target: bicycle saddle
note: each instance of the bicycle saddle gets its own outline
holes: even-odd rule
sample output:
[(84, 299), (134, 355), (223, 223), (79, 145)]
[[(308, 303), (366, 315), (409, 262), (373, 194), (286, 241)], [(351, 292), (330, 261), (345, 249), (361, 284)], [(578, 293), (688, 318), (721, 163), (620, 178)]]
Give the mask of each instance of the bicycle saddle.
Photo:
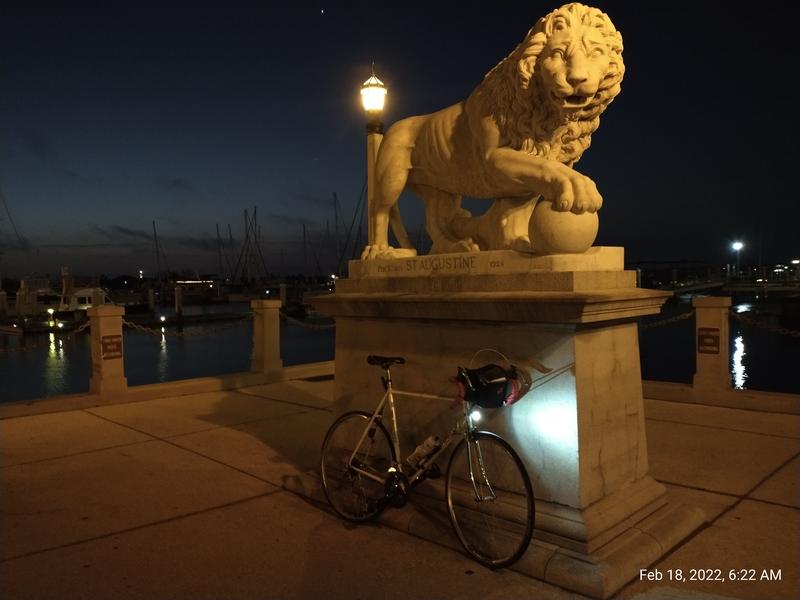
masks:
[(405, 364), (406, 360), (402, 357), (390, 357), (375, 355), (368, 355), (367, 360), (368, 364), (372, 365), (381, 366), (384, 370), (389, 368), (392, 364)]

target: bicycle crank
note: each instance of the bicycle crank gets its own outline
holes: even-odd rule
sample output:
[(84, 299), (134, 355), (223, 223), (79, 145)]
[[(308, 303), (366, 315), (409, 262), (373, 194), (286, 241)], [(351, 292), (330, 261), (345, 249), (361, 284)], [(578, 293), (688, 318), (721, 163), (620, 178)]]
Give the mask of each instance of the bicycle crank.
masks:
[(401, 508), (406, 504), (410, 486), (409, 481), (406, 475), (400, 472), (394, 471), (387, 479), (385, 485), (385, 501), (390, 505), (396, 508)]

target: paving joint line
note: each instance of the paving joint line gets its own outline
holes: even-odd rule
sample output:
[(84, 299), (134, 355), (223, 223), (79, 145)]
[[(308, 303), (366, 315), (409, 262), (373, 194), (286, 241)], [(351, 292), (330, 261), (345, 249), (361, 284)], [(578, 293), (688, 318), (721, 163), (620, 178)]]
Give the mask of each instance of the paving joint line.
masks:
[(42, 458), (25, 462), (5, 465), (0, 466), (0, 470), (9, 468), (36, 464), (94, 453), (109, 450), (128, 447), (142, 444), (151, 443), (156, 440), (152, 439), (148, 439), (127, 443), (84, 450), (83, 451), (70, 453), (52, 457)]
[(758, 432), (749, 430), (723, 427), (711, 425), (692, 423), (668, 419), (662, 419), (645, 416), (646, 421), (652, 421), (685, 425), (690, 426), (706, 428), (723, 431), (728, 431), (758, 435), (783, 439), (800, 440), (800, 433), (796, 436), (791, 436), (779, 434)]
[(709, 522), (709, 526), (714, 524), (721, 518), (729, 513), (741, 504), (745, 500), (757, 500), (749, 497), (754, 491), (777, 473), (787, 465), (800, 456), (800, 452), (797, 452), (791, 456), (766, 475), (748, 490), (747, 490), (743, 496), (739, 496), (736, 501), (728, 507), (722, 510), (713, 520)]
[(312, 409), (320, 411), (331, 412), (331, 407), (321, 407), (313, 405), (279, 399), (255, 393), (238, 390), (235, 390), (240, 394), (252, 397), (256, 397), (275, 402)]
[[(675, 404), (680, 404), (691, 407), (704, 407), (728, 410), (754, 412), (765, 414), (787, 416), (800, 416), (797, 412), (775, 411), (767, 411), (757, 408), (741, 407), (737, 407), (722, 405), (697, 402), (689, 402), (673, 400), (667, 400), (656, 398), (649, 398), (645, 396), (642, 400)], [(786, 392), (773, 392), (765, 391), (765, 393), (776, 393), (789, 396), (796, 395)], [(757, 393), (759, 390), (752, 390)]]
[[(216, 463), (223, 466), (264, 483), (275, 486), (276, 484), (254, 474), (197, 451), (178, 444), (167, 438), (156, 436), (140, 430), (131, 426), (116, 422), (109, 418), (96, 415), (100, 418), (110, 422), (127, 428), (140, 433), (151, 436), (154, 441), (160, 441), (183, 451), (191, 453), (197, 456)], [(276, 485), (280, 488), (282, 486)]]
[(298, 411), (269, 417), (264, 417), (238, 422), (197, 430), (169, 435), (157, 438), (164, 441), (188, 436), (200, 433), (205, 433), (221, 429), (237, 429), (241, 427), (258, 423), (282, 418), (307, 414), (312, 411), (302, 410), (296, 410)]
[(111, 532), (42, 549), (30, 551), (25, 553), (0, 559), (0, 564), (33, 556), (101, 540), (128, 533), (162, 525), (242, 504), (288, 491), (282, 488), (277, 489), (218, 505), (147, 523)]
[(800, 510), (800, 506), (795, 506), (774, 501), (748, 496), (742, 496), (734, 493), (714, 490), (697, 486), (693, 486), (663, 479), (658, 479), (660, 483), (666, 484), (677, 487), (718, 495), (724, 496), (740, 500), (747, 500), (791, 509)]
[[(782, 463), (746, 492), (744, 496), (722, 492), (713, 492), (701, 488), (670, 482), (663, 480), (657, 480), (660, 482), (687, 488), (719, 494), (735, 498), (736, 500), (728, 507), (724, 509), (715, 517), (711, 520), (704, 523), (683, 540), (658, 559), (650, 568), (661, 565), (672, 556), (671, 555), (688, 544), (695, 538), (710, 528), (720, 519), (741, 504), (742, 500), (751, 500), (771, 504), (773, 504), (767, 501), (760, 501), (756, 499), (747, 497), (752, 492), (797, 457), (800, 456), (800, 451)], [(633, 585), (638, 580), (633, 580), (621, 588), (620, 592)], [(788, 507), (796, 509), (796, 507)]]

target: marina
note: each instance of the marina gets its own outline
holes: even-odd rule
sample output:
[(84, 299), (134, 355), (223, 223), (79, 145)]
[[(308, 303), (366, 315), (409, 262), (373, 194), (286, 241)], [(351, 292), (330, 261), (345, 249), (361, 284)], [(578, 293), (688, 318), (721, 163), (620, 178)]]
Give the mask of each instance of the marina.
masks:
[[(249, 369), (252, 351), (252, 325), (249, 306), (243, 302), (228, 305), (194, 306), (186, 308), (182, 336), (178, 336), (174, 310), (166, 310), (159, 316), (144, 319), (126, 316), (126, 320), (147, 325), (149, 333), (128, 327), (124, 328), (125, 374), (131, 386), (240, 372)], [(0, 403), (87, 392), (91, 371), (89, 336), (84, 332), (53, 331), (20, 337), (0, 334), (0, 380), (4, 381), (0, 394)], [(800, 344), (797, 337), (782, 335), (732, 320), (729, 354), (731, 379), (734, 389), (749, 389), (798, 394), (800, 387), (794, 369), (800, 358)], [(690, 383), (695, 370), (694, 351), (694, 326), (690, 318), (661, 327), (647, 328), (645, 319), (639, 336), (642, 361), (642, 375), (645, 380)], [(284, 365), (295, 365), (333, 359), (335, 328), (303, 327), (302, 320), (282, 320), (280, 345)], [(778, 324), (786, 309), (786, 301), (771, 300), (759, 302), (739, 302), (733, 310), (753, 315), (762, 322)], [(691, 311), (691, 298), (676, 298), (666, 304), (663, 314), (649, 320), (655, 323)], [(330, 320), (312, 320), (305, 324), (329, 326)]]

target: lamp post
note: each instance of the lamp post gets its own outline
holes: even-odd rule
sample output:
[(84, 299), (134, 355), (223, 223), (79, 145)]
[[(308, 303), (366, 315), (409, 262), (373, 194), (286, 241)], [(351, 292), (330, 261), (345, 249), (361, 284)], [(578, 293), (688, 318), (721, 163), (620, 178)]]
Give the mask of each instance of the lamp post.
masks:
[(375, 76), (373, 64), (372, 74), (362, 85), (360, 89), (362, 104), (367, 116), (366, 132), (367, 136), (367, 198), (368, 230), (368, 246), (374, 245), (375, 235), (371, 217), (374, 213), (376, 175), (375, 171), (377, 155), (383, 136), (383, 125), (381, 118), (387, 92), (383, 82)]
[(737, 278), (740, 277), (740, 252), (744, 245), (741, 241), (736, 241), (732, 243), (732, 248), (736, 253), (737, 261), (737, 265), (736, 272)]

